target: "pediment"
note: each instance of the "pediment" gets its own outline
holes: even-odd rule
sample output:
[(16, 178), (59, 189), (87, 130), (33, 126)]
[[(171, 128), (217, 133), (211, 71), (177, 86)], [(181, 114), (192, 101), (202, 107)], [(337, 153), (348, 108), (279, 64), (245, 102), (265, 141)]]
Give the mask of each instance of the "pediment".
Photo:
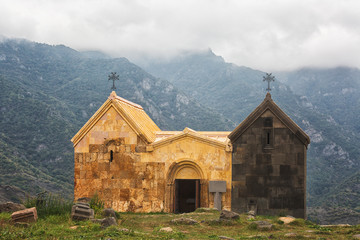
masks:
[(296, 135), (303, 144), (307, 147), (310, 142), (310, 138), (282, 109), (272, 100), (270, 93), (267, 93), (266, 97), (262, 103), (242, 122), (229, 134), (228, 138), (233, 142), (245, 132), (253, 123), (267, 111), (271, 111), (280, 121)]
[(104, 103), (85, 124), (75, 135), (71, 140), (75, 146), (93, 127), (106, 113), (110, 108), (114, 108), (117, 112), (137, 135), (143, 139), (148, 143), (152, 143), (155, 139), (155, 132), (160, 131), (158, 127), (146, 113), (140, 105), (131, 102), (127, 100), (117, 96), (115, 92), (112, 92), (108, 99)]
[(229, 141), (220, 141), (206, 136), (196, 131), (189, 128), (185, 128), (183, 131), (179, 132), (175, 132), (175, 134), (166, 138), (156, 141), (150, 145), (154, 148), (156, 148), (175, 143), (184, 139), (189, 138), (202, 143), (213, 146), (221, 148), (225, 148), (227, 150), (231, 151), (231, 145), (229, 145)]

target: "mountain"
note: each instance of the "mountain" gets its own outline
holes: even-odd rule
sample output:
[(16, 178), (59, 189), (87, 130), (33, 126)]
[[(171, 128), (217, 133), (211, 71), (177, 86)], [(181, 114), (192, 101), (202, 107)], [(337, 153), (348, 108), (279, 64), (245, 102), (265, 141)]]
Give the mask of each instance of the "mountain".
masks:
[[(274, 100), (310, 137), (312, 141), (308, 150), (307, 169), (307, 204), (309, 208), (309, 218), (324, 222), (330, 222), (334, 220), (334, 215), (343, 215), (336, 220), (347, 222), (357, 218), (357, 223), (360, 222), (359, 202), (353, 197), (348, 197), (341, 198), (342, 193), (336, 190), (339, 185), (348, 183), (349, 196), (357, 196), (359, 183), (357, 177), (351, 180), (351, 176), (357, 176), (360, 169), (360, 140), (357, 130), (359, 126), (358, 121), (359, 116), (357, 112), (360, 95), (357, 87), (360, 79), (357, 69), (330, 69), (322, 71), (321, 79), (307, 77), (303, 74), (307, 72), (314, 74), (314, 70), (302, 70), (294, 72), (276, 74), (277, 80), (271, 84), (271, 93)], [(267, 86), (262, 80), (265, 73), (246, 67), (237, 66), (226, 62), (210, 50), (206, 52), (188, 53), (167, 61), (158, 61), (154, 60), (142, 65), (145, 70), (156, 76), (170, 81), (175, 85), (187, 92), (201, 103), (221, 113), (226, 117), (238, 124), (264, 99)], [(321, 87), (327, 85), (327, 89), (320, 91), (324, 94), (341, 95), (337, 98), (323, 98), (316, 95), (320, 89), (313, 86)], [(313, 211), (314, 207), (323, 208), (331, 208), (335, 213), (327, 216), (325, 211)], [(352, 218), (347, 218), (342, 212), (348, 212)], [(331, 194), (333, 201), (326, 197)], [(315, 95), (305, 95), (308, 91)], [(330, 82), (330, 75), (335, 81)], [(344, 209), (338, 209), (339, 204)], [(341, 202), (340, 199), (347, 199)]]
[(198, 130), (230, 130), (234, 127), (233, 123), (214, 111), (203, 106), (167, 81), (155, 78), (125, 58), (112, 58), (91, 52), (82, 53), (62, 45), (53, 46), (31, 42), (24, 40), (6, 40), (0, 42), (0, 87), (1, 91), (0, 100), (0, 185), (14, 185), (32, 194), (44, 191), (57, 192), (72, 198), (73, 190), (73, 148), (70, 140), (83, 125), (103, 103), (111, 92), (112, 83), (107, 80), (109, 72), (117, 72), (121, 79), (116, 83), (118, 95), (130, 100), (143, 106), (146, 111), (162, 130), (183, 130), (186, 126)]

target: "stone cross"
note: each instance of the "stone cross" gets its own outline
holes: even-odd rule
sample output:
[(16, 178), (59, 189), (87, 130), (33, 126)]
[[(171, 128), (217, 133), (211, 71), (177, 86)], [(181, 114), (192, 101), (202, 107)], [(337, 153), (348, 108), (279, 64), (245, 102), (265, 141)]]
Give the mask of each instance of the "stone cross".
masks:
[(114, 90), (116, 89), (115, 84), (115, 80), (119, 80), (119, 75), (116, 75), (116, 72), (111, 72), (111, 73), (108, 77), (109, 82), (111, 80), (113, 81), (113, 85), (111, 89)]
[(266, 73), (266, 76), (263, 76), (263, 81), (267, 81), (268, 83), (268, 88), (266, 89), (268, 92), (271, 91), (270, 84), (270, 82), (275, 81), (275, 76), (272, 76), (272, 73), (268, 74), (270, 73)]

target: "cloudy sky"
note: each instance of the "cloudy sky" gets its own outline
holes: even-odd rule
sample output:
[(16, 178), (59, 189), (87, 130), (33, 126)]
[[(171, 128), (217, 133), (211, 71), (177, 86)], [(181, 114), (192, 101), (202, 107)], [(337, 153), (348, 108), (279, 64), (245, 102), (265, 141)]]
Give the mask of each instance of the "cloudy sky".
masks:
[(25, 38), (29, 40), (51, 44), (63, 44), (78, 50), (100, 50), (115, 57), (121, 56), (136, 60), (147, 57), (170, 58), (184, 51), (201, 51), (209, 48), (229, 62), (265, 71), (288, 70), (306, 66), (326, 67), (345, 66), (360, 67), (360, 0), (354, 0), (157, 0), (6, 0), (0, 0), (0, 34), (6, 37)]

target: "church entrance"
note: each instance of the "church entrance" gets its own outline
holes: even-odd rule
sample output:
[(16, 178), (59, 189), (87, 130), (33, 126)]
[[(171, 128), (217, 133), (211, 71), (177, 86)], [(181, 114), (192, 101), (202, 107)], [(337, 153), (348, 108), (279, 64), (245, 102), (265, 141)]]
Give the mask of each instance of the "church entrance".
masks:
[(198, 179), (176, 179), (175, 182), (175, 213), (183, 213), (192, 212), (196, 210), (200, 205), (200, 180)]
[(167, 176), (167, 185), (165, 195), (165, 201), (166, 211), (174, 213), (183, 213), (195, 211), (198, 207), (208, 207), (208, 195), (206, 194), (208, 190), (208, 186), (204, 184), (204, 177), (203, 173), (201, 169), (195, 162), (187, 160), (182, 161), (173, 163), (170, 167)]

